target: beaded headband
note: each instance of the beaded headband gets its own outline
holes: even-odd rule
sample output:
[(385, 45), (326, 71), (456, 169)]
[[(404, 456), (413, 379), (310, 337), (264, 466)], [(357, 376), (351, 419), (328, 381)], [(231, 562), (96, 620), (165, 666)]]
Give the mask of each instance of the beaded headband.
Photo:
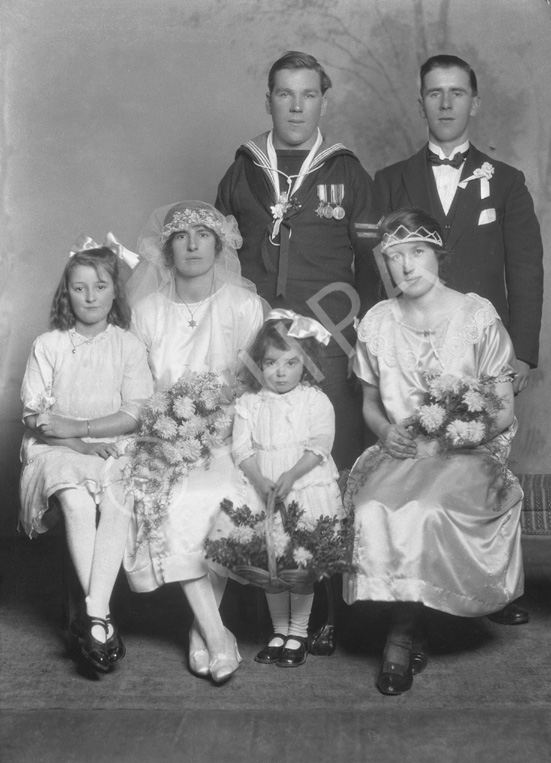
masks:
[(414, 242), (425, 242), (433, 244), (442, 248), (443, 244), (441, 236), (435, 231), (429, 231), (422, 225), (414, 231), (409, 230), (405, 225), (401, 224), (391, 233), (385, 233), (382, 238), (380, 248), (383, 253), (392, 246), (399, 244)]
[(183, 211), (176, 211), (169, 222), (163, 226), (161, 233), (161, 242), (163, 245), (172, 233), (181, 231), (194, 226), (203, 225), (215, 231), (221, 239), (225, 240), (226, 236), (222, 228), (221, 221), (214, 216), (209, 210), (198, 210), (186, 209)]

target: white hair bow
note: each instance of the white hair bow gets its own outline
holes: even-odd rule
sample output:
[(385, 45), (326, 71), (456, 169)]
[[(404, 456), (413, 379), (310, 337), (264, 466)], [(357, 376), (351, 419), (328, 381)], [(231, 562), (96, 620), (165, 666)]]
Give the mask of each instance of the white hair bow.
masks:
[(321, 323), (314, 319), (300, 315), (291, 310), (281, 309), (274, 309), (269, 312), (265, 320), (272, 320), (283, 319), (292, 321), (291, 325), (287, 333), (294, 338), (303, 338), (312, 337), (322, 344), (326, 345), (330, 343), (331, 334)]
[[(117, 257), (122, 260), (133, 270), (139, 263), (139, 256), (126, 248), (118, 242), (112, 232), (107, 232), (103, 246), (112, 250)], [(68, 256), (71, 257), (78, 252), (93, 249), (102, 248), (92, 238), (82, 233), (72, 246)]]

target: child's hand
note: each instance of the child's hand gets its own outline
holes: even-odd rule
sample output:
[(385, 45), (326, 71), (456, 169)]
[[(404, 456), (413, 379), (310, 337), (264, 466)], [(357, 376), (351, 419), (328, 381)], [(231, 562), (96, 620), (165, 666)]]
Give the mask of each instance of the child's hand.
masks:
[(62, 417), (56, 414), (48, 412), (39, 415), (36, 426), (39, 432), (45, 436), (63, 439), (73, 438), (82, 436), (83, 422)]
[(255, 481), (255, 487), (257, 491), (265, 503), (267, 501), (270, 494), (275, 488), (275, 483), (271, 480), (261, 475), (261, 477)]
[(275, 491), (276, 499), (284, 499), (291, 490), (295, 481), (295, 477), (291, 472), (287, 471), (282, 473), (278, 479), (275, 484)]

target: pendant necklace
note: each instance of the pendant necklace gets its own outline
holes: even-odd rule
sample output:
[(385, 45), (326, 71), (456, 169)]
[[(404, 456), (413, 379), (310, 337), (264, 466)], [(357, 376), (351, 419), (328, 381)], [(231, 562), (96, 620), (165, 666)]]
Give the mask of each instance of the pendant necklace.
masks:
[(95, 337), (89, 338), (75, 345), (75, 343), (72, 335), (77, 333), (72, 329), (68, 331), (69, 338), (73, 348), (71, 352), (76, 355), (77, 348), (89, 343), (92, 342)]
[(193, 329), (199, 324), (195, 321), (194, 316), (205, 302), (212, 296), (214, 284), (214, 271), (213, 273), (211, 287), (209, 292), (206, 297), (197, 304), (196, 307), (192, 310), (189, 305), (182, 297), (176, 287), (176, 292), (181, 302), (186, 308), (189, 313), (190, 317), (188, 321), (188, 326)]

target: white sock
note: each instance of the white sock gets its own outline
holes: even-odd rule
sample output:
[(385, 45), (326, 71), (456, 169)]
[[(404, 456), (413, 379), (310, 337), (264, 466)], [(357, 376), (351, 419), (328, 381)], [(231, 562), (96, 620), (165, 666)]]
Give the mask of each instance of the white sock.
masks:
[[(272, 621), (273, 632), (287, 637), (289, 630), (290, 596), (289, 591), (285, 591), (277, 594), (266, 593), (266, 597)], [(283, 642), (280, 638), (270, 640), (269, 646), (281, 646)]]
[[(307, 638), (309, 620), (314, 598), (314, 594), (306, 594), (290, 593), (290, 614), (289, 635)], [(291, 639), (286, 644), (287, 648), (299, 648), (301, 642)]]

